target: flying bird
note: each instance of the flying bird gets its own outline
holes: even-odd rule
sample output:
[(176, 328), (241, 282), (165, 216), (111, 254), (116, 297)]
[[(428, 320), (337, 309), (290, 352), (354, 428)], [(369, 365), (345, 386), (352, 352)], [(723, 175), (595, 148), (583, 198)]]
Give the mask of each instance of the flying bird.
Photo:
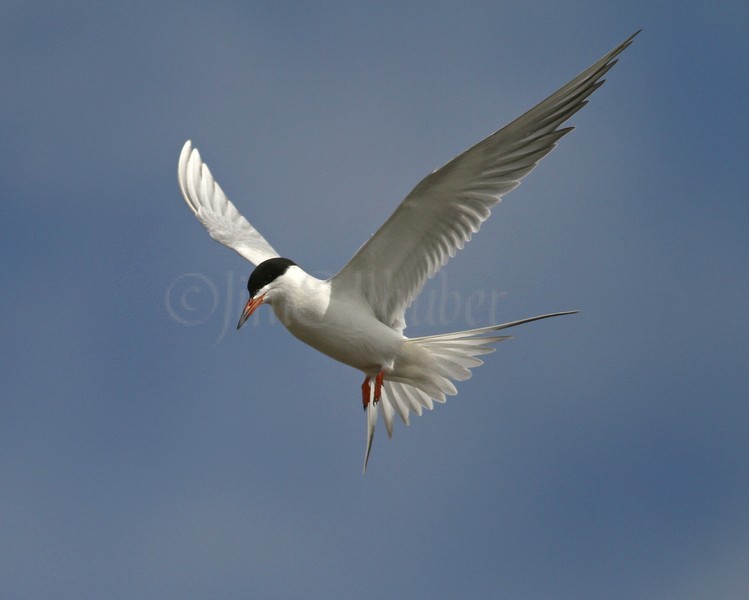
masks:
[(395, 413), (408, 425), (410, 411), (418, 415), (457, 392), (454, 382), (469, 379), (472, 368), (483, 364), (479, 356), (495, 351), (491, 345), (511, 337), (496, 333), (532, 321), (578, 312), (557, 312), (475, 329), (414, 338), (405, 337), (405, 313), (426, 282), (472, 238), (498, 202), (525, 178), (573, 127), (561, 127), (604, 82), (603, 76), (617, 61), (616, 57), (631, 44), (638, 31), (536, 106), (425, 177), (335, 276), (324, 280), (311, 276), (292, 260), (282, 257), (230, 202), (189, 140), (183, 146), (178, 165), (179, 188), (187, 204), (213, 239), (230, 248), (255, 266), (248, 281), (249, 298), (237, 324), (238, 330), (261, 304), (270, 305), (278, 318), (295, 337), (332, 358), (363, 372), (362, 404), (366, 412), (367, 431), (363, 472), (366, 472), (380, 407), (388, 436), (392, 436)]

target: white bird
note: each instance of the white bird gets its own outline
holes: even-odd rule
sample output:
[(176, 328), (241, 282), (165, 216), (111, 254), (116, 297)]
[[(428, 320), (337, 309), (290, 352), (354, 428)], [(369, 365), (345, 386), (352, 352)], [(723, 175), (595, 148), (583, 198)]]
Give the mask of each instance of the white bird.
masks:
[(241, 315), (237, 330), (261, 304), (271, 305), (277, 317), (295, 337), (332, 358), (365, 373), (361, 399), (367, 414), (367, 434), (364, 467), (366, 472), (379, 407), (390, 437), (396, 412), (408, 426), (410, 410), (418, 415), (457, 392), (453, 382), (470, 378), (472, 368), (483, 363), (477, 356), (495, 351), (491, 344), (510, 338), (495, 332), (528, 322), (578, 312), (564, 311), (476, 329), (416, 338), (405, 337), (405, 312), (426, 282), (478, 231), (494, 206), (523, 179), (572, 127), (562, 128), (562, 124), (587, 103), (587, 99), (604, 81), (602, 77), (616, 62), (616, 57), (630, 45), (637, 32), (535, 107), (427, 176), (410, 192), (393, 213), (335, 276), (324, 280), (313, 277), (288, 258), (282, 258), (230, 202), (189, 140), (184, 145), (178, 163), (178, 181), (183, 198), (213, 239), (229, 247), (256, 266), (248, 280), (249, 299)]

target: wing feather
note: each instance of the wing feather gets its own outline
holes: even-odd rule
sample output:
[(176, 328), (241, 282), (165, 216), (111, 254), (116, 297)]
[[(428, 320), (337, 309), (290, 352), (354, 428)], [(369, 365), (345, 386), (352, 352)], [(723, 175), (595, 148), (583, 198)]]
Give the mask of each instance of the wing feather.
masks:
[(255, 265), (279, 255), (265, 239), (237, 210), (214, 179), (207, 165), (203, 163), (197, 149), (193, 149), (189, 140), (183, 145), (178, 164), (178, 181), (183, 198), (189, 207), (214, 240), (230, 248)]
[(616, 57), (630, 45), (637, 32), (557, 91), (518, 118), (472, 147), (423, 179), (408, 195), (388, 219), (332, 280), (333, 284), (349, 289), (358, 287), (360, 295), (382, 322), (402, 332), (405, 327), (405, 312), (424, 285), (452, 256), (466, 244), (490, 215), (492, 207), (517, 186), (572, 128), (560, 126), (585, 105), (589, 96), (604, 83), (603, 76), (617, 62)]

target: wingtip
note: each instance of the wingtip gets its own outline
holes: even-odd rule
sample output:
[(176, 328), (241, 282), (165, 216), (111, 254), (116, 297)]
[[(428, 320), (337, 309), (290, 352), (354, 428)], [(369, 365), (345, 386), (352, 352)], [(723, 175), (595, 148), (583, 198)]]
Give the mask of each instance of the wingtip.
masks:
[(616, 49), (617, 54), (619, 53), (631, 45), (637, 35), (638, 36), (643, 30), (643, 28), (640, 28), (623, 41)]
[(183, 145), (180, 153), (179, 164), (179, 168), (181, 172), (183, 165), (186, 165), (192, 150), (192, 145), (191, 140), (188, 139)]
[(197, 207), (190, 196), (189, 189), (188, 172), (190, 165), (191, 159), (198, 151), (193, 149), (191, 141), (189, 139), (183, 144), (178, 161), (178, 182), (181, 194), (184, 200), (193, 213), (197, 213)]

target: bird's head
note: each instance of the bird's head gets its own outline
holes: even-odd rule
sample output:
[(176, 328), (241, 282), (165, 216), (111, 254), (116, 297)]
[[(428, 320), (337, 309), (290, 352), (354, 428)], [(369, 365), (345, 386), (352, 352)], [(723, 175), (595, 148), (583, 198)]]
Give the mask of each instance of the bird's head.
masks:
[(262, 262), (254, 269), (249, 278), (247, 286), (249, 294), (249, 299), (244, 308), (240, 317), (237, 327), (239, 329), (259, 306), (265, 302), (272, 302), (274, 293), (274, 289), (278, 288), (279, 279), (285, 274), (289, 267), (297, 265), (289, 259), (277, 257), (266, 260)]

